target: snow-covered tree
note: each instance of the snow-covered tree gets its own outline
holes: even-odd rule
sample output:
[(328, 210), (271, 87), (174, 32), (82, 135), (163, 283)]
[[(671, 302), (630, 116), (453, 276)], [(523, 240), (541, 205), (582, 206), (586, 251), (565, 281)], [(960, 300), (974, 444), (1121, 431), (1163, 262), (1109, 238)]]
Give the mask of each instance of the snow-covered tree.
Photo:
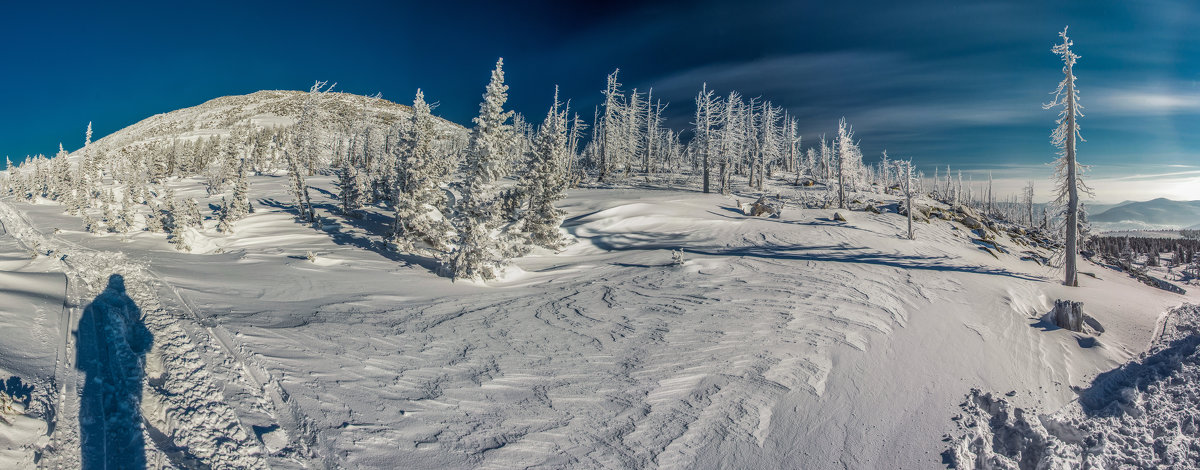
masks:
[(356, 218), (360, 216), (359, 211), (363, 205), (363, 196), (359, 179), (359, 170), (353, 163), (348, 152), (345, 156), (339, 160), (337, 175), (338, 176), (337, 185), (339, 194), (339, 198), (342, 214), (347, 217)]
[(507, 97), (507, 87), (504, 83), (503, 60), (499, 59), (492, 73), (478, 116), (473, 119), (474, 125), (466, 154), (462, 192), (457, 204), (453, 224), (457, 234), (457, 241), (454, 248), (443, 261), (452, 279), (477, 278), (490, 279), (496, 277), (505, 260), (502, 248), (492, 233), (498, 226), (496, 181), (503, 173), (501, 166), (509, 158), (501, 153), (509, 146), (511, 128), (506, 122), (511, 118), (512, 112), (503, 110)]
[(702, 161), (703, 183), (703, 193), (711, 193), (711, 174), (714, 144), (714, 128), (717, 124), (716, 113), (720, 112), (715, 109), (718, 105), (718, 100), (714, 99), (713, 91), (707, 89), (706, 82), (695, 99), (696, 109), (693, 124), (695, 128), (693, 140), (695, 151), (699, 154)]
[(92, 217), (86, 212), (81, 212), (81, 220), (84, 226), (84, 229), (89, 232), (94, 234), (101, 233), (103, 229), (102, 224), (97, 220)]
[(522, 215), (523, 230), (527, 235), (527, 240), (532, 244), (551, 249), (560, 249), (563, 244), (563, 236), (559, 228), (566, 212), (555, 207), (554, 203), (564, 197), (567, 184), (565, 166), (568, 157), (567, 140), (567, 110), (560, 110), (556, 88), (554, 104), (539, 128), (527, 169), (525, 173), (526, 192), (529, 196), (529, 209)]
[(1056, 161), (1056, 202), (1064, 219), (1065, 229), (1064, 269), (1065, 273), (1064, 284), (1070, 286), (1078, 286), (1077, 269), (1080, 191), (1090, 194), (1090, 190), (1081, 179), (1082, 171), (1076, 159), (1076, 142), (1081, 139), (1077, 119), (1082, 116), (1078, 102), (1079, 92), (1075, 85), (1074, 66), (1079, 56), (1073, 53), (1071, 49), (1073, 42), (1068, 38), (1066, 28), (1059, 34), (1063, 41), (1052, 48), (1052, 52), (1062, 58), (1064, 78), (1057, 87), (1054, 100), (1043, 106), (1047, 109), (1061, 107), (1057, 126), (1051, 134), (1051, 143), (1059, 148), (1059, 157)]
[(149, 208), (149, 212), (145, 218), (146, 222), (145, 230), (155, 233), (164, 232), (166, 229), (163, 223), (164, 218), (162, 207), (155, 201), (147, 201), (147, 205)]
[(218, 231), (226, 233), (232, 233), (232, 224), (254, 211), (248, 197), (247, 163), (243, 159), (238, 166), (238, 170), (234, 177), (234, 188), (232, 197), (223, 197), (218, 215)]
[(914, 211), (913, 198), (915, 186), (912, 164), (911, 160), (896, 161), (897, 171), (897, 175), (900, 181), (901, 189), (905, 197), (905, 204), (907, 216), (907, 235), (910, 240), (915, 239), (913, 224)]
[(1032, 180), (1028, 182), (1023, 191), (1022, 198), (1023, 196), (1022, 203), (1025, 208), (1025, 220), (1028, 226), (1032, 228), (1035, 223), (1033, 206), (1034, 202), (1035, 190), (1034, 182)]
[(617, 80), (619, 69), (608, 75), (604, 96), (602, 120), (598, 122), (595, 128), (596, 134), (599, 138), (598, 161), (596, 162), (598, 171), (598, 181), (605, 182), (611, 171), (619, 166), (620, 146), (622, 142), (620, 136), (621, 126), (620, 122), (623, 112), (621, 85)]
[(303, 166), (297, 157), (293, 155), (290, 151), (285, 150), (284, 154), (287, 161), (289, 174), (289, 189), (296, 201), (297, 216), (301, 221), (310, 223), (316, 221), (315, 211), (312, 205), (308, 186), (304, 174)]
[(736, 155), (741, 155), (749, 135), (747, 121), (752, 118), (752, 111), (748, 111), (740, 95), (736, 91), (732, 91), (725, 100), (721, 113), (715, 124), (720, 126), (720, 153), (718, 165), (718, 175), (721, 194), (726, 194), (730, 192), (732, 184), (730, 180)]
[(847, 186), (853, 187), (856, 183), (862, 164), (862, 155), (853, 139), (853, 131), (844, 118), (839, 121), (838, 136), (836, 141), (837, 149), (838, 206), (843, 209), (847, 208), (846, 190)]
[[(400, 134), (393, 178), (396, 188), (394, 192), (394, 221), (392, 238), (400, 249), (410, 251), (421, 241), (438, 250), (444, 250), (449, 241), (447, 235), (450, 228), (439, 210), (446, 204), (442, 185), (446, 183), (451, 171), (449, 157), (439, 154), (434, 144), (435, 137), (434, 122), (430, 107), (425, 101), (422, 91), (418, 90), (414, 99), (410, 120)], [(499, 159), (507, 142), (501, 138), (496, 138), (492, 150)], [(501, 161), (492, 161), (493, 178), (499, 178)]]
[(988, 215), (994, 215), (995, 211), (995, 201), (993, 191), (993, 178), (992, 173), (993, 172), (989, 171), (989, 175), (987, 186), (986, 202), (987, 206), (987, 211)]
[(783, 138), (782, 130), (778, 122), (782, 115), (782, 110), (772, 105), (771, 101), (765, 101), (761, 106), (756, 120), (758, 125), (756, 144), (753, 154), (753, 165), (751, 169), (755, 182), (755, 188), (760, 191), (763, 189), (764, 182), (770, 168), (780, 159), (781, 145)]
[(884, 150), (881, 155), (880, 168), (881, 169), (880, 176), (883, 192), (887, 193), (890, 183), (890, 170), (891, 166), (889, 162), (889, 158), (886, 150)]
[(254, 211), (249, 199), (249, 185), (246, 162), (242, 159), (239, 163), (235, 179), (233, 193), (229, 205), (234, 220), (239, 220)]
[(199, 205), (197, 200), (189, 197), (190, 198), (185, 198), (180, 208), (182, 215), (178, 220), (183, 227), (193, 227), (198, 228), (202, 227), (203, 219), (199, 209)]

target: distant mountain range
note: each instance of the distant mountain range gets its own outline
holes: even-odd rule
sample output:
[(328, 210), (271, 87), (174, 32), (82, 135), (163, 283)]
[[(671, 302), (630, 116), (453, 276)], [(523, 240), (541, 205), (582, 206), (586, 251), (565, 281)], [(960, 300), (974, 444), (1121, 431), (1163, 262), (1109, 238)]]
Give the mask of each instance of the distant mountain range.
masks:
[(1111, 230), (1124, 229), (1198, 228), (1200, 228), (1200, 201), (1177, 201), (1164, 198), (1159, 198), (1153, 200), (1141, 202), (1127, 201), (1090, 216), (1089, 220), (1098, 228)]

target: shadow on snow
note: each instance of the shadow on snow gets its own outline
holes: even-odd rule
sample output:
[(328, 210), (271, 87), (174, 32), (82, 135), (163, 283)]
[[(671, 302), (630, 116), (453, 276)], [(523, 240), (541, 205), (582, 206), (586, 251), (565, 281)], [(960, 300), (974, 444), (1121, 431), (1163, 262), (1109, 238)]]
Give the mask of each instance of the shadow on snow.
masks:
[(143, 419), (140, 413), (145, 356), (153, 341), (152, 333), (143, 325), (141, 312), (135, 302), (126, 294), (124, 280), (120, 274), (112, 274), (107, 287), (83, 311), (76, 334), (76, 367), (86, 375), (80, 401), (79, 415), (82, 469), (124, 468), (146, 468), (145, 445), (143, 435)]
[(1178, 374), (1185, 363), (1198, 361), (1197, 348), (1200, 344), (1200, 335), (1194, 334), (1173, 342), (1168, 346), (1138, 361), (1127, 363), (1119, 367), (1098, 375), (1087, 388), (1075, 390), (1079, 395), (1079, 402), (1085, 414), (1089, 416), (1118, 416), (1124, 413), (1131, 397), (1123, 391), (1129, 387), (1144, 393), (1153, 385)]
[[(369, 235), (358, 235), (335, 229), (336, 230), (320, 230), (328, 235), (335, 244), (346, 245), (373, 252), (390, 260), (424, 268), (435, 274), (442, 273), (440, 262), (430, 257), (404, 253), (394, 250), (389, 244), (379, 240), (373, 240)], [(392, 219), (385, 215), (366, 210), (358, 212), (359, 217), (355, 218), (347, 217), (327, 218), (329, 221), (359, 230), (366, 234), (390, 232)], [(271, 199), (259, 199), (259, 203), (265, 206), (275, 208), (293, 215), (299, 215), (294, 205)], [(320, 209), (330, 214), (341, 212), (340, 208), (332, 204), (324, 203), (313, 203), (314, 209)], [(319, 192), (328, 195), (333, 194), (320, 188), (314, 188)]]

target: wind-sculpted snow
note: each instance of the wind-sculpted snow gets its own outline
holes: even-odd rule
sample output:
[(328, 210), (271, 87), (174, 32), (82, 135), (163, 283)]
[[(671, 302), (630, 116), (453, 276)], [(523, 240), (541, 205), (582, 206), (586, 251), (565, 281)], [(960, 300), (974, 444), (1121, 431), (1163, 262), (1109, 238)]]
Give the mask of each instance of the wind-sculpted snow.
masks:
[[(300, 348), (283, 357), (268, 358), (293, 374), (341, 377), (336, 383), (317, 381), (294, 393), (315, 401), (331, 395), (350, 405), (346, 424), (330, 433), (359, 433), (366, 427), (373, 438), (342, 449), (354, 464), (355, 447), (415, 441), (415, 446), (399, 453), (424, 464), (567, 465), (598, 467), (692, 466), (697, 449), (716, 439), (751, 439), (761, 443), (770, 424), (772, 406), (783, 394), (797, 389), (820, 395), (832, 366), (827, 351), (836, 343), (864, 349), (872, 335), (887, 334), (904, 316), (900, 297), (914, 295), (908, 285), (855, 280), (880, 277), (871, 271), (895, 269), (870, 267), (787, 266), (785, 261), (747, 257), (722, 260), (694, 260), (679, 268), (656, 265), (612, 271), (602, 279), (588, 278), (427, 302), (406, 302), (402, 307), (378, 312), (340, 311), (344, 306), (326, 306), (307, 325), (268, 332)], [(365, 338), (369, 345), (352, 350), (341, 346), (343, 338)], [(342, 316), (356, 320), (348, 324), (333, 320)]]
[(956, 418), (965, 432), (944, 455), (954, 468), (1008, 469), (1061, 468), (1193, 468), (1200, 464), (1200, 350), (1200, 305), (1186, 304), (1165, 314), (1162, 327), (1148, 352), (1138, 359), (1097, 376), (1088, 387), (1077, 390), (1079, 400), (1050, 415), (1012, 405), (1003, 398), (975, 389), (962, 405), (964, 414)]

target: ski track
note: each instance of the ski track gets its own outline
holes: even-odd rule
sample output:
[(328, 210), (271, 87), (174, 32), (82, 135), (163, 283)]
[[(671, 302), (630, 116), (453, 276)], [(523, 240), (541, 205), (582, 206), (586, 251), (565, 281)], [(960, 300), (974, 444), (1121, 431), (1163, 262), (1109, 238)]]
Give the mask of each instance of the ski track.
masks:
[[(70, 353), (75, 351), (75, 342), (69, 331), (92, 298), (103, 291), (108, 275), (119, 274), (124, 277), (128, 293), (142, 313), (141, 319), (154, 337), (154, 344), (145, 356), (141, 408), (146, 456), (105, 456), (106, 464), (120, 466), (141, 461), (152, 467), (264, 468), (266, 464), (262, 450), (227, 404), (217, 381), (208, 371), (200, 353), (206, 345), (198, 345), (180, 323), (187, 322), (160, 301), (158, 290), (165, 284), (142, 265), (132, 262), (120, 253), (92, 250), (56, 237), (48, 237), (37, 231), (25, 217), (4, 202), (0, 202), (0, 215), (9, 234), (30, 249), (59, 258), (68, 280), (69, 305), (64, 307), (59, 358), (55, 381), (59, 386), (52, 426), (51, 446), (40, 466), (75, 468), (81, 466), (80, 391), (85, 380), (94, 380), (77, 371)], [(106, 327), (97, 327), (97, 334), (112, 335), (122, 329)], [(118, 343), (127, 342), (126, 338), (108, 337), (103, 339)], [(80, 353), (105, 354), (100, 350)]]

